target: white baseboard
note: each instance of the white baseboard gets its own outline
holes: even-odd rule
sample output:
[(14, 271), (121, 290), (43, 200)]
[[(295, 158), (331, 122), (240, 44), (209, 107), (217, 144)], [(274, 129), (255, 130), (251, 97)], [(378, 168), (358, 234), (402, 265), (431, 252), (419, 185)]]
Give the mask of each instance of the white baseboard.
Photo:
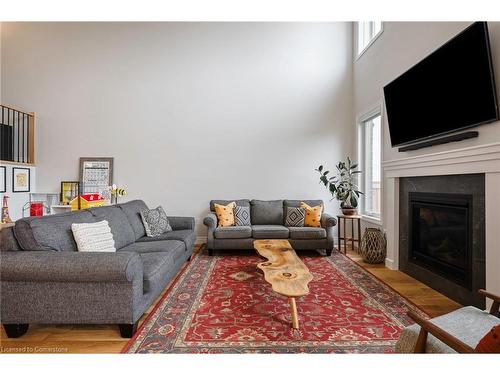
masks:
[(385, 261), (385, 266), (390, 269), (392, 270), (396, 270), (398, 269), (396, 264), (393, 259), (386, 258)]

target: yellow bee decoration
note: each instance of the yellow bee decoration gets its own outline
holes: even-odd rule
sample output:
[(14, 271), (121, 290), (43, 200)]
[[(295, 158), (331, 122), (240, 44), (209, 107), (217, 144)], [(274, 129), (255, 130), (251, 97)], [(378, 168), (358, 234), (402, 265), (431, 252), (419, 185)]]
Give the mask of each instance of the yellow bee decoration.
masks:
[(118, 198), (119, 197), (126, 195), (127, 195), (126, 189), (117, 187), (117, 185), (113, 184), (112, 186), (111, 193), (113, 197), (114, 195), (114, 203), (117, 204)]

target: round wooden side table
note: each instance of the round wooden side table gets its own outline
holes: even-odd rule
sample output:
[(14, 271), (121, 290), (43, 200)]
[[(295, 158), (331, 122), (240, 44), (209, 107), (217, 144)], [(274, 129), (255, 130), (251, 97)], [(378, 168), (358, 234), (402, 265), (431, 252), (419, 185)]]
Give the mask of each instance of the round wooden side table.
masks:
[[(361, 215), (337, 215), (338, 221), (338, 247), (339, 251), (345, 254), (348, 248), (348, 243), (351, 242), (351, 249), (356, 252), (359, 247), (361, 242)], [(349, 238), (346, 234), (346, 228), (349, 223), (349, 219), (351, 226), (351, 235)], [(357, 243), (357, 247), (355, 248), (355, 243)], [(355, 232), (355, 225), (357, 229)]]

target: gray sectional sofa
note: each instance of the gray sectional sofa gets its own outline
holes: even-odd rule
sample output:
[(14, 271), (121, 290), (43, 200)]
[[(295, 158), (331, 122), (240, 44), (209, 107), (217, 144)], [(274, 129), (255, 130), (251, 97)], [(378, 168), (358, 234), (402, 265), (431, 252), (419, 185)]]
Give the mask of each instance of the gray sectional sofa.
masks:
[[(14, 227), (0, 231), (0, 243), (1, 321), (9, 337), (19, 337), (26, 332), (30, 323), (47, 324), (119, 324), (122, 337), (131, 337), (134, 333), (139, 319), (191, 256), (195, 242), (194, 217), (168, 217), (173, 230), (158, 237), (146, 237), (139, 211), (147, 207), (143, 201), (136, 200), (122, 204), (96, 208), (69, 213), (40, 217), (25, 218), (17, 221)], [(116, 253), (79, 253), (71, 231), (71, 223), (86, 223), (108, 220), (115, 241)]]
[[(287, 207), (298, 207), (302, 201), (311, 206), (323, 205), (323, 200), (255, 200), (241, 199), (239, 200), (211, 200), (210, 205), (210, 212), (204, 219), (204, 224), (208, 227), (207, 246), (210, 256), (216, 250), (253, 249), (253, 240), (258, 239), (287, 239), (295, 250), (303, 250), (324, 249), (329, 257), (334, 245), (333, 228), (336, 224), (336, 219), (325, 213), (321, 214), (321, 228), (303, 227), (284, 227), (286, 217)], [(226, 205), (234, 201), (239, 206), (250, 207), (251, 226), (244, 226), (218, 227), (218, 223), (214, 204)]]

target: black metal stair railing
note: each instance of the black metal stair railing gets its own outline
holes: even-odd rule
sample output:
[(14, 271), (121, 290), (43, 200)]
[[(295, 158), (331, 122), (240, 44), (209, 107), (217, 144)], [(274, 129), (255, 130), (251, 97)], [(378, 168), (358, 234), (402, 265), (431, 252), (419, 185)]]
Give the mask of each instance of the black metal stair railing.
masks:
[(29, 112), (22, 111), (9, 106), (1, 105), (0, 118), (0, 160), (21, 163), (34, 163), (34, 114)]

